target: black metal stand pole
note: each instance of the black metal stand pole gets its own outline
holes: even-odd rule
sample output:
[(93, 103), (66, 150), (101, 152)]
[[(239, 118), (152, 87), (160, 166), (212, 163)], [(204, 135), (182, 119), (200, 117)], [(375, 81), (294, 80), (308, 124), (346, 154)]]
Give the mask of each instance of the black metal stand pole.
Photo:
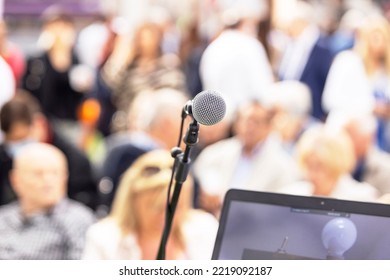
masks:
[(185, 136), (183, 140), (186, 145), (185, 151), (179, 154), (175, 159), (175, 169), (176, 167), (175, 184), (173, 194), (167, 208), (166, 218), (163, 232), (157, 256), (157, 260), (164, 260), (165, 256), (166, 246), (172, 225), (182, 186), (186, 179), (189, 173), (191, 160), (190, 155), (191, 148), (198, 142), (198, 135), (199, 127), (198, 123), (194, 120), (190, 125)]

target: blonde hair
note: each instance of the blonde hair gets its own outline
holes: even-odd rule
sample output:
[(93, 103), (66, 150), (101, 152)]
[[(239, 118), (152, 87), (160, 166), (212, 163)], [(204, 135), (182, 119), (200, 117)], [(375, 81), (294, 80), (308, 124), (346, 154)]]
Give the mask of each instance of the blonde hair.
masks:
[[(166, 202), (167, 196), (167, 188), (170, 182), (171, 172), (174, 160), (168, 151), (164, 150), (154, 150), (143, 155), (135, 161), (131, 167), (125, 172), (119, 184), (113, 203), (112, 210), (107, 218), (114, 220), (118, 225), (123, 235), (131, 232), (136, 233), (139, 231), (139, 227), (134, 206), (134, 199), (135, 195), (143, 192), (150, 191), (150, 195), (154, 196), (156, 204), (162, 204)], [(181, 228), (172, 228), (172, 234), (180, 241), (182, 241), (181, 232)], [(185, 196), (184, 211), (190, 209), (190, 201)], [(145, 174), (146, 168), (157, 168), (154, 173)], [(181, 226), (181, 220), (176, 225)], [(188, 187), (184, 185), (183, 188)], [(181, 197), (183, 197), (183, 191)]]
[(298, 142), (297, 147), (297, 153), (298, 161), (302, 169), (306, 172), (308, 160), (312, 157), (317, 157), (330, 172), (330, 173), (334, 178), (338, 178), (342, 175), (351, 172), (355, 165), (356, 161), (352, 141), (345, 131), (341, 130), (335, 131), (330, 130), (319, 124), (318, 126), (311, 128), (304, 133)]
[(375, 15), (366, 18), (365, 20), (360, 26), (357, 31), (357, 38), (355, 46), (355, 49), (362, 58), (365, 66), (366, 71), (369, 75), (373, 73), (373, 69), (371, 69), (370, 64), (372, 57), (369, 49), (370, 41), (370, 37), (373, 31), (379, 31), (384, 38), (385, 52), (385, 70), (388, 75), (390, 75), (390, 25), (387, 19), (379, 15)]

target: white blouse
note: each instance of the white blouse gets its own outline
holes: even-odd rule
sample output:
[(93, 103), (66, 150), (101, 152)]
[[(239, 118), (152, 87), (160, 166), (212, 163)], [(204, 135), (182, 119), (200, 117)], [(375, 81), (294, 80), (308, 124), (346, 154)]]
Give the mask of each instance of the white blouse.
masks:
[(323, 106), (328, 111), (336, 110), (339, 111), (370, 113), (374, 110), (375, 100), (372, 87), (371, 82), (367, 76), (362, 59), (352, 50), (342, 52), (337, 55), (332, 64), (328, 74), (323, 94)]
[[(136, 236), (133, 234), (129, 234), (123, 237), (118, 226), (114, 220), (110, 219), (104, 219), (91, 226), (87, 232), (86, 243), (82, 259), (107, 260), (140, 260), (142, 255)], [(183, 231), (186, 248), (185, 255), (188, 259), (203, 260), (207, 260), (211, 259), (213, 249), (218, 228), (218, 221), (210, 214), (200, 210), (191, 210), (187, 220), (183, 226)]]

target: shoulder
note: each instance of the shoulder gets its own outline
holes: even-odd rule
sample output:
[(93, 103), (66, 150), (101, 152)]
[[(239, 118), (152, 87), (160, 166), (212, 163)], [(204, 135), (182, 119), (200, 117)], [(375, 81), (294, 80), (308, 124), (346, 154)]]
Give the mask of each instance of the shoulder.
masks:
[(368, 154), (367, 161), (367, 165), (370, 167), (376, 167), (380, 169), (383, 168), (388, 169), (386, 168), (390, 168), (390, 154), (387, 153), (380, 150), (376, 148), (373, 148)]
[(209, 213), (202, 210), (195, 209), (191, 209), (188, 214), (187, 219), (185, 225), (185, 227), (193, 229), (200, 227), (198, 226), (205, 228), (211, 227), (212, 228), (218, 227), (218, 222), (216, 218), (212, 215)]
[(228, 152), (225, 149), (228, 148), (238, 149), (242, 146), (241, 145), (239, 141), (236, 137), (231, 137), (233, 138), (224, 139), (210, 145), (205, 148), (203, 148), (205, 149), (201, 152), (206, 154), (209, 153), (221, 150), (225, 150), (224, 152)]
[(19, 210), (20, 210), (18, 202), (11, 202), (11, 203), (4, 205), (0, 207), (0, 220), (4, 221), (3, 220), (4, 218), (11, 217), (18, 215)]
[(241, 147), (241, 145), (238, 139), (233, 137), (228, 139), (221, 140), (215, 143), (208, 146), (202, 150), (196, 160), (196, 165), (200, 163), (204, 165), (204, 162), (209, 162), (213, 160), (224, 160), (224, 157), (227, 155), (235, 154), (240, 151)]
[(347, 51), (343, 51), (336, 55), (335, 60), (335, 62), (340, 63), (346, 63), (361, 64), (362, 62), (361, 58), (358, 55), (355, 51), (351, 50), (345, 50)]
[(146, 152), (145, 150), (135, 146), (135, 145), (128, 143), (127, 144), (123, 144), (119, 145), (116, 147), (114, 147), (108, 156), (108, 157), (113, 158), (121, 158), (119, 159), (128, 158), (137, 157)]
[(11, 233), (17, 230), (18, 226), (21, 222), (20, 210), (19, 205), (17, 202), (14, 202), (10, 203), (0, 207), (0, 235), (3, 234)]
[(378, 191), (374, 187), (367, 183), (357, 182), (359, 181), (354, 180), (351, 176), (347, 175), (340, 178), (335, 191), (335, 196), (339, 198), (344, 199), (360, 201), (373, 201), (378, 199), (379, 195)]
[(84, 205), (78, 202), (71, 199), (66, 198), (55, 210), (59, 215), (63, 216), (64, 221), (67, 220), (71, 220), (73, 225), (73, 223), (80, 223), (88, 225), (92, 224), (95, 220), (95, 217), (91, 209)]
[(115, 240), (119, 239), (120, 235), (120, 230), (117, 224), (115, 221), (109, 218), (105, 218), (90, 226), (87, 232), (87, 237), (96, 240), (104, 241), (105, 240)]
[(280, 141), (277, 137), (276, 135), (270, 135), (266, 140), (264, 144), (264, 150), (262, 154), (269, 156), (269, 160), (279, 162), (284, 165), (285, 164), (290, 164), (295, 162), (293, 158), (286, 150), (282, 145)]
[(310, 196), (313, 194), (314, 189), (313, 185), (309, 182), (305, 181), (298, 181), (293, 183), (292, 183), (285, 186), (281, 188), (279, 192), (281, 193), (293, 195)]
[(183, 226), (183, 232), (187, 248), (187, 254), (190, 259), (211, 259), (212, 254), (218, 229), (218, 222), (215, 217), (208, 213), (201, 210), (192, 209), (189, 213), (187, 220)]

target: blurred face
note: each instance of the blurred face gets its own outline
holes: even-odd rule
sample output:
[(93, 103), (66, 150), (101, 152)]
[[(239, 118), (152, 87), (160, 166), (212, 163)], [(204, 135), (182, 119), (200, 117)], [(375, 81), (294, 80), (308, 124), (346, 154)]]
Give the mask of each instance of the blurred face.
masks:
[(163, 228), (164, 224), (165, 210), (164, 198), (165, 196), (160, 189), (156, 190), (149, 190), (141, 192), (136, 194), (134, 200), (134, 205), (136, 213), (137, 218), (137, 222), (139, 229), (143, 232), (161, 232)]
[(275, 115), (274, 122), (274, 130), (278, 133), (282, 140), (286, 142), (295, 141), (297, 138), (302, 129), (303, 123), (303, 118), (290, 114), (282, 110)]
[(155, 30), (150, 28), (145, 28), (139, 33), (138, 40), (138, 44), (141, 55), (150, 56), (150, 55), (154, 56), (158, 54), (159, 53), (160, 43), (160, 37), (159, 33)]
[(299, 37), (302, 33), (305, 28), (306, 28), (307, 24), (306, 22), (300, 19), (293, 19), (286, 28), (287, 30), (287, 34), (293, 38), (294, 39)]
[(27, 209), (36, 210), (43, 210), (54, 206), (65, 196), (67, 179), (67, 173), (64, 159), (55, 153), (45, 152), (39, 153), (38, 151), (15, 161), (15, 167), (11, 174), (11, 179), (15, 190), (21, 202)]
[(271, 124), (271, 117), (268, 111), (264, 108), (259, 105), (255, 104), (245, 108), (241, 111), (236, 124), (236, 133), (245, 148), (250, 149), (254, 148), (258, 143), (264, 141), (268, 135), (270, 130)]
[(336, 185), (338, 179), (338, 175), (335, 175), (324, 160), (324, 155), (320, 153), (325, 151), (314, 151), (307, 156), (304, 163), (305, 165), (305, 175), (307, 180), (313, 184), (314, 190), (313, 194), (316, 195), (328, 196), (333, 190)]
[(320, 158), (319, 156), (314, 153), (313, 152), (306, 160), (306, 174), (307, 180), (311, 182), (315, 185), (321, 185), (322, 182), (326, 182), (331, 175), (329, 171), (324, 163)]
[(23, 122), (17, 122), (13, 124), (10, 130), (5, 136), (7, 142), (16, 142), (24, 140), (30, 137), (32, 132), (31, 125), (27, 124)]
[(371, 54), (377, 58), (384, 58), (388, 47), (386, 44), (385, 35), (378, 29), (376, 29), (369, 34), (369, 50)]
[(74, 27), (71, 23), (62, 21), (55, 21), (57, 22), (50, 23), (46, 28), (49, 33), (53, 36), (54, 44), (56, 46), (61, 46), (69, 48), (73, 47), (76, 37), (76, 33)]
[[(167, 190), (167, 186), (165, 187), (142, 191), (134, 195), (134, 211), (136, 212), (137, 222), (139, 229), (142, 233), (148, 232), (149, 233), (161, 233), (164, 226), (166, 208)], [(180, 225), (190, 201), (190, 197), (191, 193), (190, 188), (190, 184), (187, 183), (183, 185), (180, 195), (178, 205), (177, 205), (173, 227)]]

